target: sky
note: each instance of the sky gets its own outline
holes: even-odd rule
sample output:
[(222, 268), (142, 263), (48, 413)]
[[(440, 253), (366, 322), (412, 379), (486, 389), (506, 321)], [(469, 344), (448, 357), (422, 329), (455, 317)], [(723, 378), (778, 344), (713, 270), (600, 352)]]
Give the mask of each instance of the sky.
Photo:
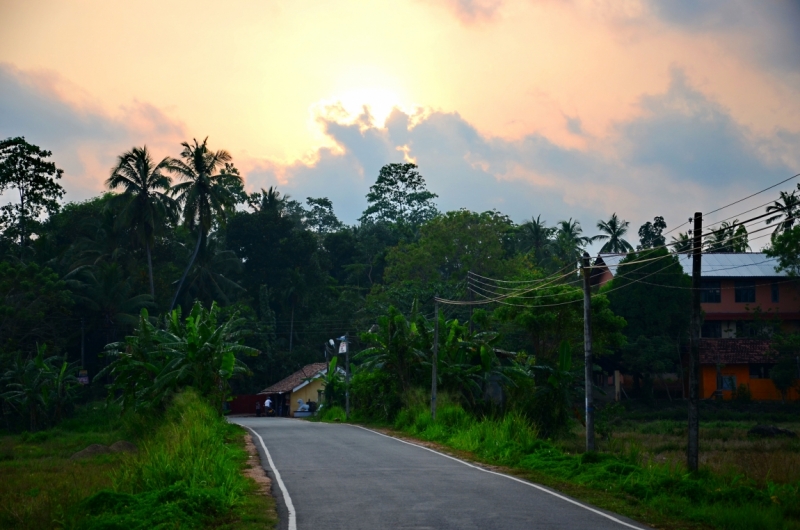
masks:
[[(587, 235), (597, 234), (596, 223), (614, 213), (631, 222), (630, 241), (635, 244), (638, 226), (657, 215), (665, 216), (669, 229), (680, 227), (695, 211), (710, 211), (800, 172), (800, 0), (666, 0), (445, 0), (296, 2), (263, 0), (139, 2), (0, 0), (0, 137), (21, 136), (46, 149), (65, 173), (66, 200), (81, 201), (100, 193), (118, 154), (145, 144), (158, 158), (180, 154), (180, 142), (208, 137), (211, 149), (228, 149), (251, 191), (273, 186), (297, 199), (329, 197), (340, 219), (353, 224), (367, 205), (365, 196), (385, 163), (415, 162), (442, 209), (500, 210), (518, 223), (539, 215), (551, 225), (562, 219), (579, 219)], [(795, 184), (790, 183), (706, 218), (710, 223), (764, 203)], [(768, 240), (751, 243), (755, 251)]]

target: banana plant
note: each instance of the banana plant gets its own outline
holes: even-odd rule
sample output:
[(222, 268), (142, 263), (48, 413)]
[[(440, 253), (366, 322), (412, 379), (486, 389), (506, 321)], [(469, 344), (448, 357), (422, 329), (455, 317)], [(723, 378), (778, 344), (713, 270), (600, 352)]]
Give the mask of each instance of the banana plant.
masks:
[(25, 357), (20, 351), (16, 354), (9, 369), (3, 374), (2, 379), (4, 392), (0, 396), (4, 400), (10, 405), (21, 412), (27, 414), (31, 431), (35, 431), (44, 423), (58, 421), (64, 413), (64, 409), (74, 396), (78, 386), (77, 379), (74, 374), (77, 369), (77, 363), (68, 363), (65, 357), (53, 356), (45, 357), (47, 349), (46, 345), (37, 346), (36, 355)]
[(230, 377), (250, 371), (236, 355), (257, 356), (260, 351), (240, 344), (244, 337), (241, 325), (244, 321), (236, 314), (220, 325), (218, 321), (219, 308), (214, 302), (208, 310), (197, 301), (187, 317), (182, 320), (180, 308), (174, 310), (164, 318), (160, 327), (153, 325), (146, 310), (142, 310), (136, 332), (121, 342), (107, 345), (106, 352), (116, 359), (96, 376), (95, 381), (109, 375), (115, 380), (108, 387), (110, 396), (118, 395), (124, 407), (146, 408), (162, 406), (170, 395), (189, 385), (214, 403), (221, 406), (228, 394)]

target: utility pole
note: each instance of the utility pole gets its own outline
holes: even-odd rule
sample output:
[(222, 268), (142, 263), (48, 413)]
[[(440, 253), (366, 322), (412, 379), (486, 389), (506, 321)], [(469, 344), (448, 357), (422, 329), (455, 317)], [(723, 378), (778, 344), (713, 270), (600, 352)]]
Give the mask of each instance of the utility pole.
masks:
[(85, 370), (86, 369), (85, 356), (85, 321), (84, 317), (81, 317), (81, 368)]
[(437, 388), (438, 384), (437, 377), (438, 352), (439, 332), (439, 305), (438, 301), (435, 301), (435, 315), (434, 336), (432, 360), (432, 381), (431, 408), (432, 420), (436, 420), (437, 396)]
[(349, 421), (350, 403), (349, 389), (350, 381), (350, 376), (349, 355), (350, 351), (349, 347), (348, 334), (346, 333), (344, 337), (345, 341), (346, 365), (346, 421)]
[(582, 260), (582, 264), (584, 295), (584, 341), (585, 363), (585, 412), (586, 434), (586, 452), (595, 451), (594, 422), (593, 391), (593, 364), (592, 341), (591, 316), (591, 294), (590, 275), (591, 277), (590, 257), (588, 253), (584, 252)]
[(701, 323), (701, 290), (702, 240), (702, 216), (701, 212), (696, 212), (693, 217), (694, 225), (692, 263), (692, 312), (690, 326), (689, 392), (688, 423), (687, 463), (689, 471), (694, 472), (698, 470), (699, 456), (699, 399), (700, 387), (699, 383), (700, 365), (699, 353), (700, 347)]
[[(469, 305), (469, 332), (470, 338), (474, 331), (473, 321), (473, 317), (474, 305), (471, 303)], [(474, 298), (474, 294), (472, 288), (470, 287), (468, 282), (468, 301), (473, 303)], [(470, 269), (469, 273), (471, 274), (472, 272)]]

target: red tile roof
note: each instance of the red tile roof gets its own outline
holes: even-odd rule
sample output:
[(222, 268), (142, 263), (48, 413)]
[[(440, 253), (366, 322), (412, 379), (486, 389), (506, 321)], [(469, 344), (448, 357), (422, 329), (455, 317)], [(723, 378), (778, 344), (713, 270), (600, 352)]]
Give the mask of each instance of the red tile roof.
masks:
[(326, 369), (327, 364), (323, 362), (321, 363), (315, 363), (307, 365), (284, 379), (259, 392), (259, 394), (284, 393), (291, 391), (302, 383), (306, 379), (313, 377), (322, 372)]
[(775, 356), (770, 349), (770, 341), (761, 339), (743, 339), (722, 338), (718, 339), (700, 339), (700, 364), (735, 364), (766, 363), (775, 362)]

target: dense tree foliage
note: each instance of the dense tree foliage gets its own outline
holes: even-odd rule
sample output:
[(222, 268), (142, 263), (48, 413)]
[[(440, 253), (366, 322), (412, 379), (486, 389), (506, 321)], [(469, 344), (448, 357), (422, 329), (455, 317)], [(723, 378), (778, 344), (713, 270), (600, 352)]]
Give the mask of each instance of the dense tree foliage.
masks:
[[(625, 240), (629, 223), (614, 214), (596, 224), (600, 235), (586, 235), (578, 221), (568, 216), (551, 226), (538, 215), (519, 225), (498, 211), (439, 211), (416, 164), (386, 164), (367, 193), (367, 207), (356, 224), (348, 227), (337, 218), (332, 201), (324, 196), (298, 201), (272, 187), (248, 195), (229, 152), (209, 149), (207, 140), (182, 143), (179, 157), (154, 160), (144, 146), (121, 154), (106, 179), (109, 192), (83, 202), (60, 204), (59, 170), (45, 159), (51, 154), (16, 138), (1, 143), (2, 192), (23, 190), (24, 205), (9, 207), (0, 238), (0, 375), (0, 405), (7, 421), (32, 428), (56, 422), (75, 396), (109, 395), (129, 408), (159, 407), (173, 391), (192, 385), (219, 405), (228, 393), (255, 393), (309, 363), (330, 360), (329, 338), (350, 336), (354, 402), (376, 419), (391, 419), (409, 396), (431, 387), (432, 352), (438, 324), (438, 385), (475, 413), (489, 414), (515, 407), (551, 434), (563, 428), (580, 385), (583, 357), (571, 346), (583, 343), (583, 291), (577, 263), (592, 241), (602, 241), (603, 251), (628, 254), (612, 284), (591, 295), (594, 351), (601, 370), (623, 369), (648, 382), (655, 374), (674, 369), (688, 321), (688, 280), (664, 244), (665, 222), (661, 216), (641, 227), (639, 253)], [(733, 222), (706, 238), (707, 249), (727, 251), (747, 245), (743, 226)], [(771, 252), (796, 273), (796, 230), (781, 216), (785, 229), (775, 236)], [(332, 371), (325, 390), (334, 405), (343, 396), (339, 377)], [(93, 383), (79, 388), (73, 380), (79, 368), (86, 369)], [(436, 321), (435, 296), (459, 302), (440, 306)], [(678, 251), (686, 251), (687, 238), (680, 233)]]
[(605, 288), (611, 309), (628, 323), (624, 330), (628, 343), (620, 350), (619, 361), (626, 372), (635, 374), (637, 384), (643, 379), (645, 392), (650, 395), (654, 374), (677, 372), (680, 358), (680, 345), (686, 343), (690, 318), (691, 280), (684, 272), (677, 256), (668, 252), (664, 247), (631, 254), (621, 261), (616, 277)]

